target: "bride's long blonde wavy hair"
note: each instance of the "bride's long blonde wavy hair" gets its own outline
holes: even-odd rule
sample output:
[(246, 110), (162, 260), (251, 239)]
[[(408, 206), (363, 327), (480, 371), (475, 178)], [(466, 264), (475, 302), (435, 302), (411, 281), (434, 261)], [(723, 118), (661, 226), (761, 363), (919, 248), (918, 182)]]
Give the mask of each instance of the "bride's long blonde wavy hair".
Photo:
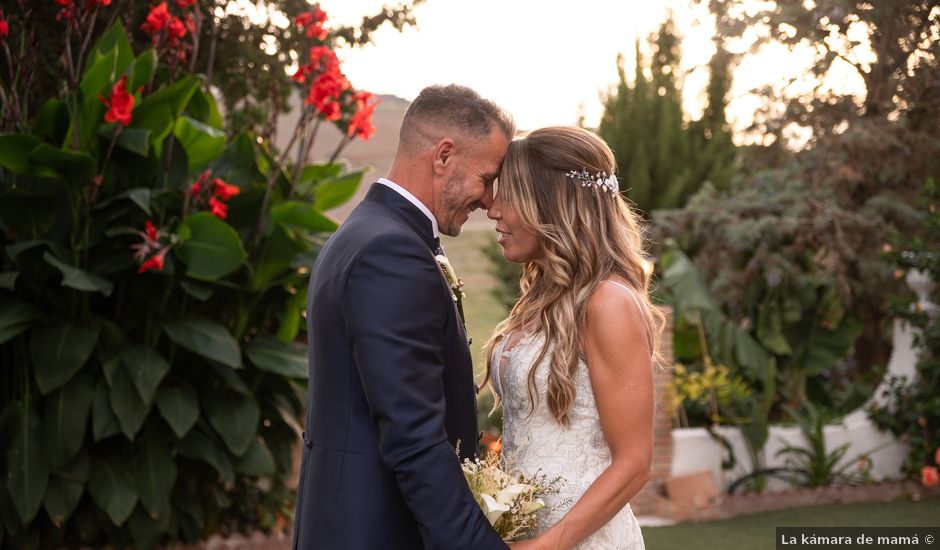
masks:
[(525, 263), (520, 281), (521, 296), (506, 320), (499, 324), (485, 347), (487, 362), (484, 382), (492, 384), (490, 377), (495, 351), (504, 338), (518, 330), (539, 331), (544, 335), (544, 345), (528, 372), (528, 393), (533, 412), (538, 402), (535, 384), (535, 367), (550, 353), (546, 400), (549, 410), (560, 425), (567, 427), (576, 392), (574, 381), (580, 359), (584, 358), (581, 335), (585, 322), (587, 303), (597, 285), (613, 276), (621, 277), (633, 291), (642, 312), (653, 365), (657, 363), (659, 342), (665, 322), (664, 314), (651, 303), (649, 296), (650, 269), (643, 269), (646, 262), (640, 219), (620, 195), (591, 187), (583, 187), (579, 181), (565, 175), (570, 171), (616, 173), (615, 159), (608, 145), (593, 133), (577, 127), (547, 127), (511, 141), (498, 178), (497, 193), (505, 205), (517, 212), (522, 223), (536, 234), (544, 253), (544, 268), (535, 263)]

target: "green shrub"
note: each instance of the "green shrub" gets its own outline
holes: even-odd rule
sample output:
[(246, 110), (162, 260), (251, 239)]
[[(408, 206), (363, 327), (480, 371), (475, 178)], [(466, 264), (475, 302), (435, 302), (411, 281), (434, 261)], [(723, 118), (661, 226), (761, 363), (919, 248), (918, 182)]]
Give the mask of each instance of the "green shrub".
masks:
[[(302, 329), (310, 264), (336, 224), (321, 212), (349, 200), (360, 183), (362, 171), (344, 172), (340, 164), (309, 164), (287, 169), (262, 140), (246, 134), (226, 137), (213, 95), (178, 62), (189, 51), (162, 31), (154, 35), (154, 48), (134, 53), (120, 22), (113, 24), (82, 57), (68, 50), (70, 73), (32, 119), (6, 119), (14, 131), (0, 135), (0, 410), (0, 465), (6, 474), (0, 480), (0, 543), (12, 547), (130, 545), (149, 547), (168, 540), (196, 541), (213, 533), (282, 527), (292, 511), (293, 493), (287, 486), (306, 399), (307, 357), (297, 338)], [(367, 129), (368, 97), (345, 87), (335, 95), (340, 129)], [(316, 102), (305, 109), (297, 134), (308, 140), (324, 115)], [(63, 20), (66, 40), (95, 17), (88, 9)], [(10, 100), (16, 82), (6, 82), (4, 100)], [(327, 69), (307, 75), (312, 80)]]

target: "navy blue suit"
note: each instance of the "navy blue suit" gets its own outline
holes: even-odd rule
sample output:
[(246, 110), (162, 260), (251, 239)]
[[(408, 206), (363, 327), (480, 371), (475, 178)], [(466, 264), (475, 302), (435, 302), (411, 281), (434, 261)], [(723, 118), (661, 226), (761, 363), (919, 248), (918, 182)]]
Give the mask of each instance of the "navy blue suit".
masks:
[(471, 360), (465, 334), (449, 288), (434, 258), (435, 242), (430, 219), (397, 192), (381, 184), (374, 184), (365, 198), (322, 249), (313, 268), (309, 289), (307, 318), (310, 377), (307, 422), (297, 499), (293, 548), (335, 550), (506, 549), (471, 496), (454, 451), (459, 442), (461, 458), (474, 456), (478, 443), (477, 408)]

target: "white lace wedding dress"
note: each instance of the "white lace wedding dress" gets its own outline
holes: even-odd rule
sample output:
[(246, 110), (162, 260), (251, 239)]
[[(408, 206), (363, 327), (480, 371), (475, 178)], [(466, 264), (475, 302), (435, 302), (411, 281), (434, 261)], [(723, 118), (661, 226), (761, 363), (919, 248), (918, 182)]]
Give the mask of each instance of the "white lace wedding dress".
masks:
[[(560, 493), (544, 499), (550, 511), (541, 521), (537, 532), (542, 532), (560, 520), (611, 462), (611, 455), (602, 430), (587, 367), (584, 361), (580, 362), (575, 382), (576, 398), (570, 414), (570, 426), (566, 429), (559, 426), (549, 411), (545, 399), (549, 360), (547, 355), (537, 367), (535, 380), (539, 398), (537, 407), (531, 417), (527, 385), (529, 367), (537, 358), (544, 339), (540, 333), (528, 334), (514, 333), (503, 339), (497, 351), (493, 374), (495, 388), (503, 403), (503, 451), (514, 467), (529, 475), (540, 473), (550, 478), (560, 477), (562, 481)], [(645, 546), (637, 520), (628, 504), (610, 521), (575, 548), (579, 550), (644, 550)]]

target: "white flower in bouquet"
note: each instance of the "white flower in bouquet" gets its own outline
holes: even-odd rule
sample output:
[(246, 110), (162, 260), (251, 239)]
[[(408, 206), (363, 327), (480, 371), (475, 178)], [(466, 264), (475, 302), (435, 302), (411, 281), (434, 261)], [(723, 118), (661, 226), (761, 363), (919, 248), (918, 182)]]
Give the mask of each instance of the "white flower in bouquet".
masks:
[(561, 482), (561, 478), (549, 479), (542, 475), (526, 475), (512, 472), (511, 461), (507, 459), (501, 460), (499, 455), (490, 452), (485, 459), (465, 460), (462, 465), (465, 476), (476, 501), (493, 527), (504, 540), (511, 541), (520, 540), (532, 536), (539, 519), (547, 510), (543, 496), (558, 493), (558, 487)]

